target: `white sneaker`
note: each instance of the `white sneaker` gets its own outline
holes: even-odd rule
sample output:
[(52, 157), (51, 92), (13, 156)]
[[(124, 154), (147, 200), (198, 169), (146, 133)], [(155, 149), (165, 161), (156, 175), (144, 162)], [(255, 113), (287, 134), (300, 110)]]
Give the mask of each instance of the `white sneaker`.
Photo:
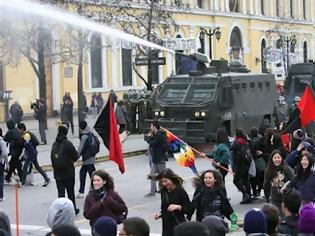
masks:
[(76, 196), (76, 198), (84, 198), (84, 194), (82, 193), (78, 193)]

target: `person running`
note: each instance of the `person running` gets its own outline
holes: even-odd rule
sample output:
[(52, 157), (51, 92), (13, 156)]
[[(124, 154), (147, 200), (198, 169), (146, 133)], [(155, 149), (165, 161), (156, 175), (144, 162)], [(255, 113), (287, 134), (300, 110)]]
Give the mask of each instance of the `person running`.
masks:
[(42, 175), (44, 179), (44, 184), (41, 186), (46, 187), (50, 182), (50, 180), (39, 164), (37, 158), (38, 152), (36, 148), (39, 144), (39, 142), (37, 138), (34, 134), (29, 131), (26, 130), (26, 127), (24, 123), (19, 123), (18, 128), (21, 133), (25, 143), (24, 143), (26, 158), (23, 166), (21, 184), (23, 185), (25, 184), (25, 180), (28, 173), (29, 168), (32, 163), (38, 172)]
[(218, 217), (230, 219), (230, 215), (233, 213), (233, 209), (230, 204), (227, 198), (226, 193), (222, 179), (222, 177), (218, 171), (214, 170), (207, 170), (200, 175), (200, 177), (196, 177), (193, 182), (195, 190), (194, 196), (192, 201), (192, 205), (193, 211), (197, 208), (196, 221), (202, 221), (206, 217), (212, 215), (218, 216)]
[(237, 188), (243, 195), (242, 199), (241, 204), (247, 204), (251, 202), (252, 200), (250, 196), (250, 191), (249, 174), (248, 174), (252, 157), (249, 149), (249, 145), (246, 137), (241, 129), (236, 129), (235, 134), (235, 140), (232, 145), (231, 147), (234, 172), (235, 172), (233, 183)]
[(2, 129), (0, 128), (0, 164), (0, 201), (1, 203), (4, 199), (5, 201), (4, 196), (3, 190), (4, 182), (4, 174), (5, 166), (9, 166), (8, 158), (8, 154), (6, 144), (3, 138), (2, 133)]
[(161, 190), (161, 212), (155, 214), (155, 220), (162, 218), (162, 236), (173, 236), (173, 233), (175, 226), (186, 221), (185, 219), (185, 215), (192, 215), (191, 210), (191, 203), (188, 195), (184, 188), (182, 187), (184, 180), (176, 174), (170, 169), (164, 169), (157, 178), (160, 182)]
[(83, 216), (90, 221), (91, 228), (93, 228), (94, 224), (100, 217), (105, 216), (111, 217), (118, 225), (127, 215), (128, 209), (125, 203), (118, 193), (114, 189), (114, 182), (112, 177), (106, 172), (102, 170), (96, 170), (93, 174), (91, 182), (91, 190), (85, 199)]
[[(230, 145), (228, 135), (225, 129), (218, 129), (217, 132), (216, 144), (213, 149), (212, 154), (213, 160), (220, 165), (214, 165), (214, 166), (221, 174), (223, 178), (223, 183), (225, 183), (225, 176), (227, 175), (228, 171), (224, 170), (229, 168), (230, 158)], [(221, 168), (220, 166), (225, 167), (225, 168), (226, 169)]]
[(88, 126), (86, 121), (82, 121), (78, 124), (81, 132), (80, 139), (80, 144), (77, 151), (79, 158), (82, 154), (82, 158), (83, 162), (80, 171), (80, 187), (78, 195), (77, 193), (77, 198), (82, 198), (84, 197), (84, 193), (86, 178), (86, 177), (87, 172), (92, 179), (92, 175), (95, 170), (95, 155), (91, 155), (91, 153), (89, 145), (89, 139), (91, 135), (92, 135), (89, 127)]
[(68, 129), (65, 125), (58, 126), (58, 133), (55, 141), (52, 146), (51, 155), (51, 161), (56, 182), (58, 193), (58, 197), (65, 197), (65, 191), (67, 191), (68, 198), (73, 202), (74, 207), (76, 215), (80, 212), (76, 207), (74, 188), (75, 184), (75, 169), (74, 164), (78, 159), (78, 154), (75, 148), (71, 142), (67, 139)]
[(7, 183), (11, 183), (11, 177), (15, 170), (17, 170), (20, 181), (22, 178), (22, 167), (20, 157), (22, 153), (24, 146), (24, 141), (23, 141), (21, 133), (19, 131), (15, 126), (15, 124), (13, 120), (9, 120), (8, 122), (7, 120), (7, 126), (8, 130), (5, 136), (4, 135), (4, 140), (9, 146), (9, 154), (11, 158), (9, 162), (9, 169), (5, 179)]
[(283, 200), (283, 194), (281, 190), (287, 182), (294, 179), (294, 175), (293, 171), (286, 163), (283, 156), (281, 151), (276, 149), (271, 154), (270, 159), (265, 172), (264, 182), (264, 186), (265, 196), (268, 204), (271, 199), (271, 203), (278, 207), (281, 218), (283, 217), (283, 213), (281, 207)]
[(150, 175), (148, 176), (151, 181), (151, 187), (150, 192), (145, 196), (148, 197), (155, 196), (155, 193), (157, 189), (156, 186), (156, 176), (162, 172), (166, 167), (166, 160), (167, 160), (165, 147), (164, 147), (167, 142), (165, 133), (161, 130), (158, 121), (153, 121), (155, 122), (151, 123), (150, 129), (150, 133), (148, 135), (146, 139), (149, 144), (149, 151), (152, 158), (152, 164), (150, 172)]

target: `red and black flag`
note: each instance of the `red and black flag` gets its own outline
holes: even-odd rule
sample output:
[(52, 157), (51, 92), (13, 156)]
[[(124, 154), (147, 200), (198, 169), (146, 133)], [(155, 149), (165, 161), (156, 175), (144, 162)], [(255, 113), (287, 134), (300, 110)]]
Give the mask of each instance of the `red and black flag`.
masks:
[(125, 170), (121, 143), (117, 125), (117, 123), (113, 106), (110, 98), (109, 98), (107, 103), (100, 113), (94, 126), (94, 128), (103, 140), (104, 144), (109, 151), (109, 159), (117, 163), (119, 167), (120, 173), (124, 173)]
[(297, 108), (291, 113), (286, 129), (282, 132), (285, 133), (291, 133), (295, 130), (297, 129), (306, 127), (307, 125), (313, 121), (315, 121), (315, 98), (311, 87), (308, 85), (305, 90), (301, 98), (301, 100), (298, 104)]

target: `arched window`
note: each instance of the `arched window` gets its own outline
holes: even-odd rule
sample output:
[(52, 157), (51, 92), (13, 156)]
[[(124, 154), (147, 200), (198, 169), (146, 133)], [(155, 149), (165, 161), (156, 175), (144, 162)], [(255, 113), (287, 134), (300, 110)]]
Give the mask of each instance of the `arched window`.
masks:
[(237, 0), (229, 0), (229, 6), (230, 12), (239, 12), (239, 1)]
[(280, 15), (280, 9), (279, 0), (276, 0), (276, 16), (279, 17)]
[(282, 40), (280, 39), (279, 38), (276, 42), (276, 47), (277, 49), (281, 49), (282, 47)]
[(264, 53), (266, 48), (266, 42), (264, 38), (261, 43), (261, 67), (262, 73), (267, 73), (267, 64), (266, 62)]
[(240, 30), (238, 27), (234, 27), (234, 28), (231, 34), (230, 40), (231, 54), (232, 60), (235, 59), (242, 59), (242, 42), (242, 38)]
[(295, 42), (291, 42), (290, 45), (290, 51), (291, 53), (295, 53), (295, 45), (296, 47)]
[(306, 0), (303, 0), (303, 7), (302, 5), (303, 9), (303, 19), (304, 19), (308, 18), (306, 16)]
[[(153, 64), (155, 65), (151, 65), (152, 78), (152, 82), (153, 86), (155, 84), (159, 84), (159, 65)], [(159, 50), (152, 50), (151, 53), (152, 59), (157, 59), (159, 56)]]
[(197, 7), (199, 8), (203, 8), (203, 0), (197, 0)]
[(92, 88), (101, 88), (102, 86), (102, 43), (101, 38), (99, 35), (95, 34), (93, 34), (91, 38), (90, 58), (91, 68), (91, 84)]
[(308, 56), (307, 53), (308, 55), (307, 49), (308, 51), (307, 47), (307, 43), (306, 40), (303, 44), (303, 58), (304, 62), (307, 62), (308, 60)]
[(260, 1), (261, 5), (261, 14), (264, 15), (265, 15), (265, 9), (264, 0), (262, 0)]
[(122, 85), (125, 86), (132, 86), (132, 49), (130, 49), (122, 48), (121, 54), (122, 62), (121, 67), (122, 65)]

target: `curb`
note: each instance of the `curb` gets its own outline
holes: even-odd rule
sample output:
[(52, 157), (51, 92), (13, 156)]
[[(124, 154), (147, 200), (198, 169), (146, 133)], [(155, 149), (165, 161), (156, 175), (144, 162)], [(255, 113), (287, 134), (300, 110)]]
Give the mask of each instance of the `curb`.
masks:
[[(135, 156), (143, 155), (148, 150), (146, 149), (144, 150), (139, 150), (123, 153), (124, 158), (129, 158)], [(107, 161), (109, 161), (109, 156), (104, 156), (102, 157), (96, 157), (95, 163), (101, 163)], [(44, 171), (47, 172), (53, 171), (52, 165), (45, 165), (41, 166)], [(74, 165), (76, 167), (81, 166), (82, 164), (82, 160), (78, 160)], [(38, 171), (36, 170), (32, 173), (38, 173)]]

